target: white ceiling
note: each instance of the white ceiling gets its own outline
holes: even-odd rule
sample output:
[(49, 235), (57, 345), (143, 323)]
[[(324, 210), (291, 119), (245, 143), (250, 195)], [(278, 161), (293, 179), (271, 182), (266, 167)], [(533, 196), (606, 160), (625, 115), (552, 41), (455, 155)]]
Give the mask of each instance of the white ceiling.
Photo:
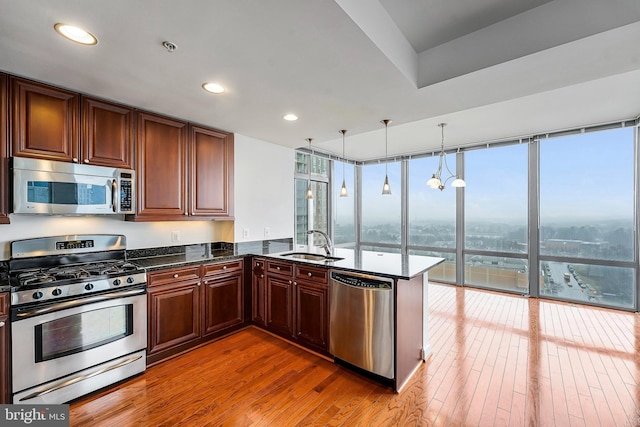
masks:
[[(113, 0), (97, 2), (82, 0), (0, 0), (0, 70), (290, 147), (306, 146), (305, 138), (312, 137), (317, 149), (342, 154), (340, 129), (346, 129), (346, 156), (357, 161), (384, 157), (384, 128), (380, 120), (389, 118), (389, 156), (437, 150), (440, 144), (439, 122), (446, 122), (446, 146), (455, 147), (637, 117), (640, 113), (640, 0), (328, 0), (316, 1), (284, 0), (193, 0), (182, 2), (163, 0)], [(76, 24), (93, 32), (100, 42), (92, 48), (68, 42), (53, 31), (56, 22)], [(224, 95), (211, 95), (200, 89), (204, 81), (216, 81), (228, 88)], [(300, 117), (297, 122), (285, 122), (281, 116), (292, 111)], [(179, 47), (171, 54), (161, 46), (166, 39)]]

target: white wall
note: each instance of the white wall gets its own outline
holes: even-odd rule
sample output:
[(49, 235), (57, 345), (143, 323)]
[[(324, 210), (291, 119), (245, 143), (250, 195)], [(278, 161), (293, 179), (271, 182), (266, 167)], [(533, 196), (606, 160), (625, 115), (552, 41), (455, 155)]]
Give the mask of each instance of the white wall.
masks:
[[(234, 242), (254, 241), (267, 239), (292, 238), (294, 234), (294, 182), (293, 178), (295, 150), (241, 135), (235, 134), (234, 138), (235, 148), (235, 213)], [(265, 228), (269, 229), (269, 236), (265, 236)], [(248, 229), (248, 236), (243, 235)]]
[[(126, 222), (121, 215), (73, 217), (33, 215), (10, 215), (11, 225), (0, 225), (0, 260), (10, 259), (10, 241), (38, 237), (71, 234), (124, 234), (127, 238), (127, 249), (135, 249), (222, 241), (231, 242), (265, 240), (264, 227), (270, 227), (270, 239), (293, 237), (294, 221), (294, 203), (293, 184), (294, 150), (236, 134), (234, 151), (235, 199), (235, 222), (221, 221)], [(171, 242), (171, 233), (178, 230), (180, 237), (180, 242)], [(243, 229), (249, 229), (249, 237), (243, 237)]]

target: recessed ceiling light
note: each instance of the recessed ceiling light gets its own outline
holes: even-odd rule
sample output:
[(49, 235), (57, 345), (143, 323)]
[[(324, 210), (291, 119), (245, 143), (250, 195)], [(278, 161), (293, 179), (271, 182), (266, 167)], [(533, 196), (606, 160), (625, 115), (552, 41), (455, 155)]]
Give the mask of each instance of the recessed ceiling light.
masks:
[(289, 114), (284, 115), (283, 118), (284, 119), (288, 121), (294, 121), (298, 119), (298, 117), (294, 114), (289, 113)]
[(222, 86), (216, 83), (204, 83), (202, 86), (203, 89), (208, 92), (218, 94), (222, 93), (226, 90)]
[(95, 45), (98, 41), (96, 37), (92, 34), (78, 27), (62, 23), (58, 23), (54, 25), (54, 30), (64, 37), (70, 40), (81, 44), (88, 45)]

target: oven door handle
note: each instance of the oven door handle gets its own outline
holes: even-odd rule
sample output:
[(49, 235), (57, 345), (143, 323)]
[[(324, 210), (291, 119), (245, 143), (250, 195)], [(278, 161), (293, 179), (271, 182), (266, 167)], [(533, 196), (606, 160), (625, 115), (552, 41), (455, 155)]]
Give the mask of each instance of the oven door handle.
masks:
[(98, 295), (75, 300), (62, 302), (49, 306), (41, 308), (36, 308), (32, 310), (17, 313), (16, 318), (24, 318), (47, 313), (75, 307), (91, 303), (125, 297), (138, 295), (146, 293), (146, 288), (131, 290), (121, 291)]
[(20, 401), (23, 401), (35, 398), (61, 389), (72, 385), (76, 383), (93, 377), (118, 368), (125, 366), (138, 360), (143, 356), (141, 354), (119, 362), (113, 365), (107, 366), (89, 373), (75, 377), (60, 383), (55, 384), (51, 387), (44, 390), (35, 392), (20, 399)]

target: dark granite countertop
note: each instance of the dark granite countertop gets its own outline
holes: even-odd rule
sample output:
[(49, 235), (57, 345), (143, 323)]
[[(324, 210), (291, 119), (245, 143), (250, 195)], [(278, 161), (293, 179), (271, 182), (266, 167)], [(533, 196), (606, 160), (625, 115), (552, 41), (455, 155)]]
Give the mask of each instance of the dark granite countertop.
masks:
[(231, 245), (214, 246), (207, 244), (200, 244), (181, 247), (154, 248), (128, 251), (127, 260), (146, 268), (148, 272), (170, 268), (176, 268), (242, 258), (246, 256), (259, 256), (284, 260), (291, 262), (360, 273), (389, 277), (397, 279), (410, 279), (425, 272), (444, 261), (443, 258), (413, 255), (404, 256), (400, 254), (343, 248), (335, 248), (333, 255), (339, 259), (328, 261), (323, 260), (319, 261), (291, 258), (282, 255), (295, 252), (324, 254), (320, 247), (297, 246), (293, 250), (291, 244), (283, 244), (269, 245), (265, 247), (252, 247), (245, 251), (239, 251)]
[(264, 257), (285, 260), (303, 264), (314, 265), (334, 269), (394, 278), (395, 279), (410, 279), (425, 272), (444, 261), (444, 258), (413, 255), (404, 255), (391, 253), (350, 249), (344, 248), (334, 248), (333, 257), (342, 258), (334, 261), (316, 261), (291, 258), (283, 255), (294, 252), (314, 253), (325, 254), (320, 248), (300, 246), (293, 250), (271, 254), (261, 255)]
[(187, 253), (175, 254), (159, 255), (135, 258), (128, 258), (128, 260), (145, 268), (148, 272), (157, 270), (203, 264), (212, 262), (243, 258), (245, 255), (237, 255), (232, 251), (224, 250), (214, 251), (207, 254), (191, 254)]

